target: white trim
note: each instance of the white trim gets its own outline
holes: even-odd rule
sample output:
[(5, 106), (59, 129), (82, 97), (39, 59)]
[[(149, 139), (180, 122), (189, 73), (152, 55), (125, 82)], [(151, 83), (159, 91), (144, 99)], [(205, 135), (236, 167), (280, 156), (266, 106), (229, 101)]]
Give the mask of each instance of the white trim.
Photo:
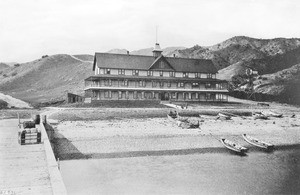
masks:
[(122, 87), (86, 87), (84, 90), (118, 90), (134, 90), (151, 91), (168, 91), (173, 92), (171, 91), (178, 92), (228, 92), (228, 90), (224, 90), (208, 89), (188, 89), (176, 88), (172, 89), (168, 88), (145, 88), (137, 87), (139, 88)]

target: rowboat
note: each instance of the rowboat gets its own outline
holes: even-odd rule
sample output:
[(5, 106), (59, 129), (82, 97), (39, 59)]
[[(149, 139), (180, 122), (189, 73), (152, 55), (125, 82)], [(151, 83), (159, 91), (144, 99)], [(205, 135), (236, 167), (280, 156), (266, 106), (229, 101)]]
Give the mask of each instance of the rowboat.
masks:
[(221, 113), (218, 113), (218, 118), (228, 120), (232, 119), (231, 118), (231, 116)]
[(194, 121), (188, 120), (190, 119), (185, 117), (181, 117), (177, 114), (178, 115), (171, 114), (167, 114), (168, 119), (173, 122), (177, 124), (177, 126), (181, 127), (185, 129), (198, 128), (200, 127), (200, 122), (198, 121)]
[(248, 149), (242, 146), (237, 144), (232, 141), (228, 140), (224, 138), (222, 138), (221, 141), (224, 146), (230, 150), (241, 154), (245, 153)]
[(267, 143), (262, 141), (260, 141), (257, 139), (253, 137), (249, 136), (245, 134), (242, 135), (242, 136), (244, 140), (250, 144), (251, 144), (258, 147), (265, 149), (273, 149), (274, 147), (274, 145), (272, 144)]
[(267, 116), (276, 117), (278, 117), (279, 118), (283, 116), (283, 114), (272, 111), (264, 111), (261, 113)]
[(269, 117), (261, 113), (255, 113), (253, 117), (255, 118), (253, 119), (262, 119), (267, 120), (268, 118)]

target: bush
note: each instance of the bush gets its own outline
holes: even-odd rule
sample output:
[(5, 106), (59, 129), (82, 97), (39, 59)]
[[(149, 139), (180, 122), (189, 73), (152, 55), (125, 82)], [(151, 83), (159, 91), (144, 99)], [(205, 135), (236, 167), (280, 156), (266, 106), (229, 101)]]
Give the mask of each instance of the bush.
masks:
[(6, 77), (4, 78), (9, 77), (5, 74), (3, 74), (3, 77)]
[(43, 55), (42, 58), (46, 58), (50, 56), (47, 55)]
[(13, 67), (19, 67), (21, 65), (18, 63), (13, 65), (15, 66)]
[(17, 75), (17, 72), (13, 72), (11, 75), (12, 77)]
[(6, 101), (0, 100), (0, 109), (3, 109), (8, 108), (8, 103)]

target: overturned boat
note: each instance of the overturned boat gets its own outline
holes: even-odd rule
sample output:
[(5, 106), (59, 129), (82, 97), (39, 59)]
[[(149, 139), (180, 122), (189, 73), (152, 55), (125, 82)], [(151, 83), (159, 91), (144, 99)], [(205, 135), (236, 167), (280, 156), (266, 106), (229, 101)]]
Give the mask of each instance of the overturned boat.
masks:
[(230, 120), (231, 118), (231, 116), (227, 114), (222, 113), (218, 113), (217, 119), (218, 118), (219, 119)]
[(264, 116), (268, 116), (280, 118), (284, 115), (282, 113), (278, 113), (273, 111), (263, 111), (262, 114), (266, 115)]
[(261, 113), (255, 113), (253, 116), (254, 119), (259, 119), (268, 120), (269, 119), (268, 116), (267, 116), (264, 114), (260, 112)]
[(224, 146), (230, 150), (238, 153), (241, 154), (245, 153), (248, 149), (238, 144), (234, 143), (234, 142), (224, 138), (223, 139), (222, 137), (221, 142)]
[(173, 122), (177, 124), (177, 126), (187, 129), (198, 128), (200, 127), (200, 121), (198, 120), (192, 120), (186, 117), (182, 117), (177, 114), (173, 114), (171, 113), (167, 115), (168, 119)]
[(274, 145), (272, 144), (267, 143), (259, 140), (255, 138), (245, 134), (242, 135), (242, 136), (244, 140), (250, 144), (258, 147), (261, 148), (269, 150), (274, 148)]

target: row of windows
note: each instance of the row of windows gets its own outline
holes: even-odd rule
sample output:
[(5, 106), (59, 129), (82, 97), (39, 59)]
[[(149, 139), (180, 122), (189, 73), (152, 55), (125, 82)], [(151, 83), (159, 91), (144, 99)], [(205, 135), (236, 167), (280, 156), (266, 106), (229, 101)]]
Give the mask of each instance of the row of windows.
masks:
[[(194, 74), (195, 79), (196, 78), (200, 78), (201, 74), (202, 73), (193, 73), (183, 72), (183, 77), (188, 78), (189, 78), (191, 74)], [(132, 75), (135, 76), (139, 76), (139, 70), (130, 70), (132, 71)], [(125, 69), (118, 69), (118, 74), (121, 75), (125, 75)], [(110, 75), (111, 73), (111, 69), (104, 69), (104, 74), (106, 74)], [(175, 77), (175, 72), (173, 71), (169, 71), (169, 77)], [(147, 76), (153, 76), (153, 71), (147, 71)], [(215, 74), (208, 73), (207, 76), (207, 78), (213, 78), (213, 74), (215, 77)], [(159, 71), (159, 76), (163, 77), (164, 73), (164, 71)]]
[[(156, 86), (163, 87), (165, 83), (167, 87), (171, 87), (171, 82), (162, 82), (152, 81), (152, 87), (158, 87)], [(112, 86), (112, 81), (111, 79), (107, 79), (105, 80), (104, 81), (104, 85), (107, 86)], [(146, 85), (146, 81), (142, 80), (140, 81), (138, 81), (138, 86), (141, 87), (145, 87)], [(184, 88), (186, 84), (187, 83), (181, 82), (177, 82), (177, 87), (180, 88)], [(199, 88), (200, 84), (197, 82), (193, 82), (192, 84), (192, 88)], [(126, 79), (122, 81), (121, 82), (121, 86), (128, 86), (128, 80)], [(212, 84), (210, 83), (205, 83), (205, 88), (212, 88)]]
[[(133, 99), (138, 99), (139, 95), (142, 98), (150, 99), (154, 96), (153, 92), (140, 92), (134, 91), (133, 94)], [(206, 93), (205, 96), (206, 99), (216, 99), (214, 98), (221, 99), (226, 99), (228, 95)], [(121, 99), (126, 98), (124, 99), (129, 99), (129, 92), (127, 91), (118, 91), (118, 98)], [(104, 98), (112, 98), (112, 91), (105, 91), (104, 94)], [(192, 99), (192, 94), (193, 93), (184, 93), (183, 96), (184, 99)], [(178, 97), (178, 95), (176, 92), (172, 92), (171, 94), (170, 92), (170, 98), (175, 99), (179, 98)], [(193, 96), (195, 99), (199, 99), (200, 97), (199, 93), (194, 93), (194, 96)], [(216, 96), (217, 95), (217, 98)]]

